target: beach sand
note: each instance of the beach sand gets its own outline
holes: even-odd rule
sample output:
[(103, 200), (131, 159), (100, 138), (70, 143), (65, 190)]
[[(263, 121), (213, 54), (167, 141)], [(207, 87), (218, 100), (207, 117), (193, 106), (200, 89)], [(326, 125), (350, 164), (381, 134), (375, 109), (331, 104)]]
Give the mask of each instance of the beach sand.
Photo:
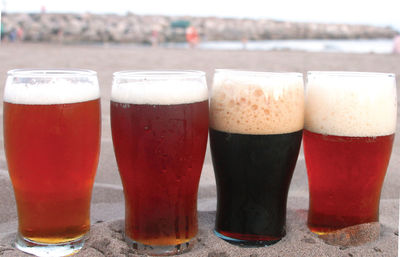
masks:
[[(0, 93), (2, 97), (6, 76), (6, 72), (11, 69), (20, 68), (78, 68), (97, 70), (100, 83), (102, 99), (102, 135), (100, 160), (93, 193), (91, 215), (92, 227), (90, 238), (83, 249), (75, 256), (137, 256), (123, 241), (124, 202), (121, 184), (112, 147), (109, 110), (110, 91), (113, 72), (130, 69), (191, 69), (206, 71), (208, 85), (211, 86), (213, 70), (217, 68), (231, 68), (248, 70), (306, 72), (312, 70), (329, 70), (386, 72), (395, 73), (397, 77), (397, 89), (400, 90), (400, 55), (321, 53), (313, 53), (286, 51), (237, 51), (173, 49), (142, 47), (100, 45), (96, 46), (36, 44), (1, 44), (0, 49)], [(299, 256), (397, 256), (398, 238), (400, 167), (400, 140), (397, 135), (382, 192), (380, 207), (380, 240), (355, 247), (344, 247), (328, 245), (308, 230), (306, 224), (308, 204), (308, 186), (303, 152), (300, 154), (289, 191), (287, 221), (287, 236), (275, 245), (261, 248), (242, 248), (231, 245), (217, 238), (212, 232), (216, 206), (216, 191), (213, 170), (209, 150), (207, 152), (200, 183), (198, 203), (199, 217), (199, 232), (196, 246), (189, 252), (182, 256)], [(0, 145), (0, 256), (28, 256), (12, 248), (11, 243), (15, 238), (17, 227), (17, 213), (11, 183), (8, 175), (2, 141)], [(1, 122), (0, 140), (3, 141), (3, 131)], [(2, 104), (0, 104), (0, 114), (2, 114)], [(397, 134), (400, 128), (398, 119)]]

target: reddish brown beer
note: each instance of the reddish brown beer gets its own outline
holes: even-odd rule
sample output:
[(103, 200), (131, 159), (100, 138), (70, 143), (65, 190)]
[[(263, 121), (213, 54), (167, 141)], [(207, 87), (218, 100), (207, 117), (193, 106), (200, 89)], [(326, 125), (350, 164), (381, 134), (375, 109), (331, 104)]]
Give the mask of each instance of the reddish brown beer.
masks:
[(364, 223), (375, 222), (379, 221), (379, 203), (381, 190), (392, 149), (394, 134), (375, 137), (349, 137), (325, 135), (304, 130), (303, 140), (304, 150), (308, 154), (306, 161), (308, 173), (310, 193), (310, 210), (308, 214), (308, 225), (311, 231), (319, 233), (328, 232), (350, 226)]
[(121, 179), (123, 184), (125, 200), (125, 231), (127, 243), (140, 253), (154, 255), (169, 255), (181, 253), (191, 248), (198, 230), (197, 219), (197, 193), (200, 176), (205, 154), (208, 132), (208, 94), (204, 73), (196, 71), (127, 71), (115, 73), (112, 89), (111, 100), (111, 124), (114, 149)]
[[(309, 190), (310, 196), (308, 218), (308, 225), (311, 231), (321, 235), (346, 227), (375, 222), (379, 222), (379, 209), (380, 195), (391, 153), (396, 128), (397, 106), (395, 78), (393, 74), (375, 73), (341, 72), (309, 72), (306, 90), (305, 127), (303, 138), (304, 152), (309, 182)], [(370, 234), (371, 231), (360, 228), (350, 236), (356, 238)]]
[(92, 186), (97, 166), (100, 146), (100, 99), (77, 103), (40, 105), (34, 104), (15, 104), (4, 101), (4, 140), (9, 173), (13, 184), (18, 210), (19, 232), (24, 238), (41, 243), (50, 244), (71, 241), (84, 235), (90, 229), (90, 205)]
[(206, 147), (208, 124), (208, 100), (195, 103), (171, 105), (147, 105), (125, 104), (111, 102), (111, 120), (114, 149), (123, 185), (126, 204), (126, 235), (130, 238), (147, 245), (177, 245), (188, 241), (197, 234), (197, 190)]

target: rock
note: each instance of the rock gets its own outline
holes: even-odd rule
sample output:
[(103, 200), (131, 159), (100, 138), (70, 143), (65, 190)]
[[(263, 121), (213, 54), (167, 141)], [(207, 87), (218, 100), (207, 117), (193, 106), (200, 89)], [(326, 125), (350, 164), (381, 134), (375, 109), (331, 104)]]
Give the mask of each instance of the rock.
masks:
[(8, 13), (2, 16), (6, 34), (20, 26), (24, 32), (24, 40), (33, 42), (42, 41), (51, 42), (55, 41), (70, 42), (106, 42), (129, 43), (151, 43), (154, 30), (156, 30), (158, 42), (185, 42), (185, 27), (171, 27), (172, 22), (183, 21), (197, 28), (201, 40), (235, 40), (239, 41), (243, 39), (252, 40), (283, 39), (326, 39), (393, 38), (398, 32), (388, 27), (378, 27), (363, 25), (304, 23), (287, 22), (262, 19), (242, 19), (207, 17), (175, 17), (151, 15), (140, 16), (130, 13), (124, 15), (75, 14), (37, 13), (33, 14), (17, 13)]

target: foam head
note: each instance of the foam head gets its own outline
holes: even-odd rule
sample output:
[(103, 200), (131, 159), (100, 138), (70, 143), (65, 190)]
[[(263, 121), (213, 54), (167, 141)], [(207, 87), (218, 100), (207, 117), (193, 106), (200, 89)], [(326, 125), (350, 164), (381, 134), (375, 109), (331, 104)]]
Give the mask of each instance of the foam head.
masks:
[(82, 102), (98, 99), (100, 95), (96, 72), (87, 70), (13, 70), (8, 72), (8, 74), (4, 94), (4, 101), (7, 102), (16, 104), (39, 105), (64, 104)]
[(395, 78), (393, 74), (375, 73), (345, 72), (309, 72), (306, 90), (306, 99), (305, 128), (310, 131), (323, 134), (342, 136), (355, 136), (359, 137), (372, 136), (379, 136), (393, 134), (396, 128), (397, 105), (396, 88)]
[(158, 72), (154, 71), (125, 71), (114, 73), (114, 77), (111, 96), (111, 100), (115, 102), (131, 104), (142, 104), (165, 105), (184, 104), (204, 101), (208, 99), (208, 91), (204, 73), (199, 71), (162, 71)]
[(256, 72), (228, 70), (217, 70), (214, 76), (214, 80), (212, 90), (210, 112), (210, 126), (217, 130), (233, 133), (248, 134), (279, 134), (295, 132), (303, 129), (304, 121), (304, 87), (302, 74), (298, 73), (278, 73)]

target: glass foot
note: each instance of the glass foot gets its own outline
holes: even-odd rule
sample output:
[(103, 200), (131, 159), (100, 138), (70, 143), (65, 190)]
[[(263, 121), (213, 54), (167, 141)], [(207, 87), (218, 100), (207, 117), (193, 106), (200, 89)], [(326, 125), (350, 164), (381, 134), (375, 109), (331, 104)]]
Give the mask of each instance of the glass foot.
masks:
[(218, 237), (231, 244), (243, 247), (250, 247), (248, 248), (257, 247), (261, 247), (273, 245), (281, 240), (281, 238), (276, 238), (268, 240), (246, 240), (233, 238), (222, 234), (215, 230), (214, 229), (214, 234)]
[(170, 245), (166, 246), (160, 245), (146, 245), (135, 241), (127, 237), (125, 239), (127, 243), (130, 247), (134, 249), (140, 254), (145, 254), (153, 256), (165, 256), (181, 254), (186, 252), (190, 250), (194, 246), (195, 242), (194, 238), (190, 240), (187, 242), (176, 245)]
[(84, 235), (80, 238), (73, 241), (57, 244), (46, 244), (35, 242), (25, 238), (18, 233), (16, 241), (14, 244), (15, 248), (26, 253), (41, 257), (57, 257), (70, 256), (80, 251), (84, 244), (86, 238)]

